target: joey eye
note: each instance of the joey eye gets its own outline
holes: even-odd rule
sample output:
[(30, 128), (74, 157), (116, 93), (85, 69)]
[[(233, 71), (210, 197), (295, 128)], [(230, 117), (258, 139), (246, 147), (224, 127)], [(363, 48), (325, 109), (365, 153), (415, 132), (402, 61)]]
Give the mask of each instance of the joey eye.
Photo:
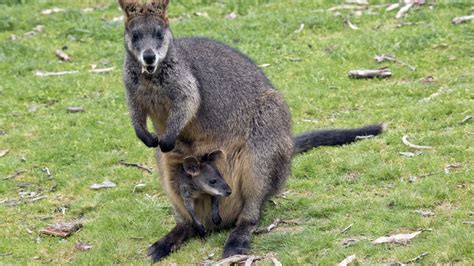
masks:
[(208, 182), (212, 185), (213, 185), (217, 183), (217, 180), (216, 179), (212, 179)]

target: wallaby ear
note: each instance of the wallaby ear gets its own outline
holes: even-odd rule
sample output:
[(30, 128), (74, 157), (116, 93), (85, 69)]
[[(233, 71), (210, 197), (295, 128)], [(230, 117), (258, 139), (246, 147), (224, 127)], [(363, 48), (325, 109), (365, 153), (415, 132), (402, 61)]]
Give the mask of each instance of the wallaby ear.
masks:
[(210, 153), (206, 156), (207, 161), (211, 162), (215, 162), (219, 160), (224, 159), (224, 154), (222, 150), (216, 150)]
[(187, 157), (185, 158), (183, 163), (183, 167), (186, 173), (192, 176), (195, 176), (199, 174), (200, 172), (199, 162), (197, 158), (190, 156), (192, 157)]
[(143, 13), (143, 8), (142, 8), (139, 0), (118, 0), (118, 2), (125, 15), (126, 19), (125, 20), (126, 22), (131, 19), (131, 18), (140, 14)]
[(166, 24), (168, 24), (167, 7), (169, 3), (169, 0), (152, 0), (151, 3), (148, 4), (148, 13), (151, 15), (156, 15), (160, 17)]

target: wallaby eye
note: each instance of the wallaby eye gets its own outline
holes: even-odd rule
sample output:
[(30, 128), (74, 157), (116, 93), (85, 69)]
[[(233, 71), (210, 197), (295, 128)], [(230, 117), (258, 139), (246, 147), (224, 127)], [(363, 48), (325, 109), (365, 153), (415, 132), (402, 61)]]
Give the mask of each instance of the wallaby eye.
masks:
[(217, 183), (217, 180), (216, 179), (212, 179), (208, 182), (212, 185), (213, 185)]
[(163, 37), (162, 32), (160, 31), (155, 31), (153, 34), (153, 38), (156, 39), (162, 39)]
[(132, 40), (131, 38), (132, 42), (136, 42), (140, 39), (140, 35), (139, 34), (135, 32), (136, 33), (132, 33)]

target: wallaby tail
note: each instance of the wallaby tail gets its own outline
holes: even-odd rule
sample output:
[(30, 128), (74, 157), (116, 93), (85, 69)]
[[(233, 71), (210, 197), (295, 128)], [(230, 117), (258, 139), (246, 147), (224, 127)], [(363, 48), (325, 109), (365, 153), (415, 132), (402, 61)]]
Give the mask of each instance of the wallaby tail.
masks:
[(375, 125), (369, 125), (364, 127), (351, 129), (328, 129), (316, 131), (313, 131), (301, 134), (294, 137), (295, 146), (294, 151), (294, 155), (302, 153), (316, 147), (323, 146), (334, 146), (348, 144), (356, 141), (363, 138), (363, 137), (372, 135), (373, 136), (381, 134), (385, 128), (385, 124), (377, 124)]

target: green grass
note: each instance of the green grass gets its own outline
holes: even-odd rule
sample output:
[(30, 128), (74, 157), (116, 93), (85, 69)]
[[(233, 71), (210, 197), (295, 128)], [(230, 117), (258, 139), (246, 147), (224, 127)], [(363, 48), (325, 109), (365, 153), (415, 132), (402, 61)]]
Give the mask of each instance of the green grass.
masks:
[[(252, 252), (260, 255), (272, 252), (285, 264), (308, 264), (333, 265), (353, 253), (363, 265), (407, 260), (425, 252), (429, 253), (422, 263), (458, 263), (469, 265), (474, 263), (474, 228), (462, 221), (473, 221), (474, 202), (472, 165), (474, 161), (473, 122), (459, 124), (463, 117), (474, 114), (474, 23), (452, 26), (450, 21), (453, 17), (469, 14), (472, 4), (467, 1), (440, 2), (431, 9), (426, 6), (414, 9), (401, 21), (394, 20), (394, 12), (379, 10), (378, 14), (357, 16), (344, 11), (339, 17), (325, 10), (343, 1), (239, 0), (221, 1), (173, 0), (170, 7), (174, 36), (208, 36), (229, 44), (249, 55), (259, 64), (272, 64), (265, 71), (278, 89), (283, 93), (291, 109), (296, 133), (316, 128), (347, 127), (382, 121), (389, 123), (389, 130), (379, 137), (343, 147), (320, 148), (293, 159), (293, 175), (288, 180), (286, 198), (279, 197), (264, 210), (262, 224), (269, 224), (274, 218), (303, 220), (303, 225), (283, 225), (271, 233), (254, 237)], [(147, 264), (146, 247), (170, 230), (174, 224), (171, 208), (156, 175), (117, 165), (120, 159), (154, 165), (153, 151), (147, 148), (135, 137), (128, 117), (120, 71), (123, 58), (122, 23), (111, 23), (112, 18), (120, 14), (114, 1), (24, 0), (0, 0), (0, 130), (7, 133), (0, 136), (0, 149), (8, 149), (9, 153), (0, 159), (0, 177), (7, 176), (21, 168), (28, 171), (12, 180), (0, 180), (0, 201), (17, 198), (22, 186), (27, 191), (42, 191), (48, 198), (37, 202), (8, 206), (0, 203), (0, 251), (2, 264)], [(200, 261), (210, 253), (220, 254), (228, 231), (211, 234), (206, 241), (192, 240), (163, 262), (186, 264)], [(81, 217), (86, 221), (83, 230), (66, 239), (39, 236), (37, 232), (47, 224)], [(395, 76), (385, 80), (351, 80), (346, 76), (349, 69), (376, 68), (389, 65)], [(385, 234), (409, 232), (419, 229), (428, 229), (407, 245), (372, 245), (369, 241)], [(414, 142), (435, 147), (414, 158), (401, 157), (399, 151), (411, 151), (400, 142), (403, 134), (409, 134)], [(373, 56), (384, 53), (394, 54), (401, 60), (417, 67), (415, 73), (402, 65), (391, 63), (375, 64)], [(51, 71), (80, 70), (78, 74), (59, 77), (34, 77), (35, 70)], [(107, 179), (119, 184), (115, 189), (92, 191), (88, 186)], [(66, 45), (73, 61), (65, 64), (55, 58), (54, 51)], [(104, 74), (88, 74), (91, 64), (116, 68), (115, 72)], [(75, 241), (89, 241), (94, 247), (88, 252), (76, 251)], [(38, 24), (45, 25), (44, 32), (30, 38), (22, 36)], [(40, 11), (54, 6), (66, 8), (66, 12), (43, 16)], [(84, 14), (81, 9), (98, 3), (108, 4), (103, 9)], [(442, 88), (452, 89), (428, 102), (419, 102)], [(406, 177), (442, 171), (409, 184)], [(366, 238), (345, 249), (340, 243), (349, 238)], [(342, 24), (345, 16), (362, 29), (356, 32)], [(66, 112), (67, 106), (83, 106), (86, 112), (73, 114)], [(413, 211), (427, 208), (436, 214), (426, 219)], [(448, 174), (442, 172), (445, 166), (454, 163), (463, 165)], [(238, 12), (238, 19), (228, 20), (223, 17), (233, 11)], [(147, 186), (133, 194), (133, 186), (144, 182)], [(400, 22), (420, 22), (414, 26), (396, 27)], [(419, 80), (431, 75), (435, 82), (425, 84)], [(208, 18), (192, 15), (197, 11), (209, 13)], [(43, 167), (49, 167), (53, 176), (45, 175)], [(354, 224), (348, 232), (340, 233), (348, 224)], [(295, 33), (301, 23), (305, 24), (303, 32)], [(292, 57), (303, 58), (298, 62), (289, 61)], [(12, 34), (19, 36), (16, 41), (9, 40)], [(67, 207), (65, 215), (56, 210)], [(28, 112), (32, 106), (38, 106), (35, 112)]]

